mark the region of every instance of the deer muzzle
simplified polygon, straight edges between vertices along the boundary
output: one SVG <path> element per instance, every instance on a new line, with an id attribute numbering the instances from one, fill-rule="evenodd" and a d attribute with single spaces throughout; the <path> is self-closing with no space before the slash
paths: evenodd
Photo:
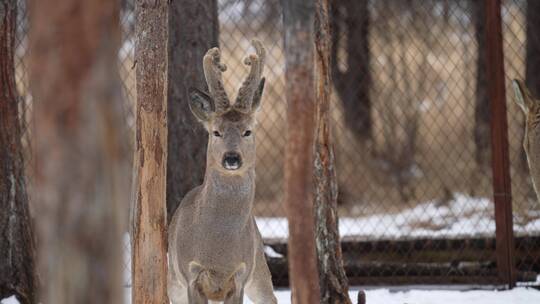
<path id="1" fill-rule="evenodd" d="M 227 170 L 238 170 L 242 165 L 242 159 L 239 153 L 235 152 L 227 152 L 226 154 L 225 152 L 222 162 L 222 166 Z"/>

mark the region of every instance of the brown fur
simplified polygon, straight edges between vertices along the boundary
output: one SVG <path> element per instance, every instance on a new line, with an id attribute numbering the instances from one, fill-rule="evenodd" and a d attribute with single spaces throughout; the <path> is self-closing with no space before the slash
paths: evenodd
<path id="1" fill-rule="evenodd" d="M 196 280 L 195 284 L 199 292 L 204 295 L 210 300 L 217 301 L 224 301 L 227 297 L 231 297 L 236 290 L 236 288 L 233 276 L 229 276 L 228 278 L 221 280 L 214 280 L 220 277 L 220 273 L 217 273 L 211 270 L 207 271 L 203 271 Z"/>

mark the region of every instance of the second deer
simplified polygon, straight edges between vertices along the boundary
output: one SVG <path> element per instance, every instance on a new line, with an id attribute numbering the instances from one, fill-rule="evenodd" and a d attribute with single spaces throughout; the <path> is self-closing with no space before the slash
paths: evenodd
<path id="1" fill-rule="evenodd" d="M 525 114 L 526 120 L 524 140 L 523 145 L 526 155 L 533 185 L 538 199 L 540 199 L 539 193 L 540 187 L 540 100 L 534 98 L 522 80 L 516 79 L 513 82 L 514 91 L 516 96 L 516 103 L 518 104 Z"/>

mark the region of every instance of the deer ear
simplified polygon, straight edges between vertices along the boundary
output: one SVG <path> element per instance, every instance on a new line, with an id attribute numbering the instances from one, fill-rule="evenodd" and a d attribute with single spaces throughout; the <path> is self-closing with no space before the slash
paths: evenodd
<path id="1" fill-rule="evenodd" d="M 534 101 L 530 93 L 521 79 L 513 79 L 512 84 L 514 89 L 515 97 L 515 101 L 526 114 L 533 107 L 534 103 Z"/>
<path id="2" fill-rule="evenodd" d="M 204 122 L 208 121 L 215 110 L 213 99 L 209 95 L 202 91 L 198 89 L 194 88 L 190 88 L 188 92 L 189 98 L 189 106 L 191 111 L 200 121 Z"/>
<path id="3" fill-rule="evenodd" d="M 252 108 L 252 112 L 256 112 L 259 108 L 261 103 L 262 95 L 264 90 L 265 82 L 265 78 L 263 77 L 260 81 L 258 86 L 253 97 Z"/>

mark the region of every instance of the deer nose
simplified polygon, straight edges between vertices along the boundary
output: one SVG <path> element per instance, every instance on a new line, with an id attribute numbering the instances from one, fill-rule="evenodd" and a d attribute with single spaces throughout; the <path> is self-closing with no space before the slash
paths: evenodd
<path id="1" fill-rule="evenodd" d="M 236 152 L 226 152 L 224 155 L 222 163 L 223 167 L 228 170 L 236 170 L 240 168 L 242 164 L 242 160 L 240 154 Z"/>

